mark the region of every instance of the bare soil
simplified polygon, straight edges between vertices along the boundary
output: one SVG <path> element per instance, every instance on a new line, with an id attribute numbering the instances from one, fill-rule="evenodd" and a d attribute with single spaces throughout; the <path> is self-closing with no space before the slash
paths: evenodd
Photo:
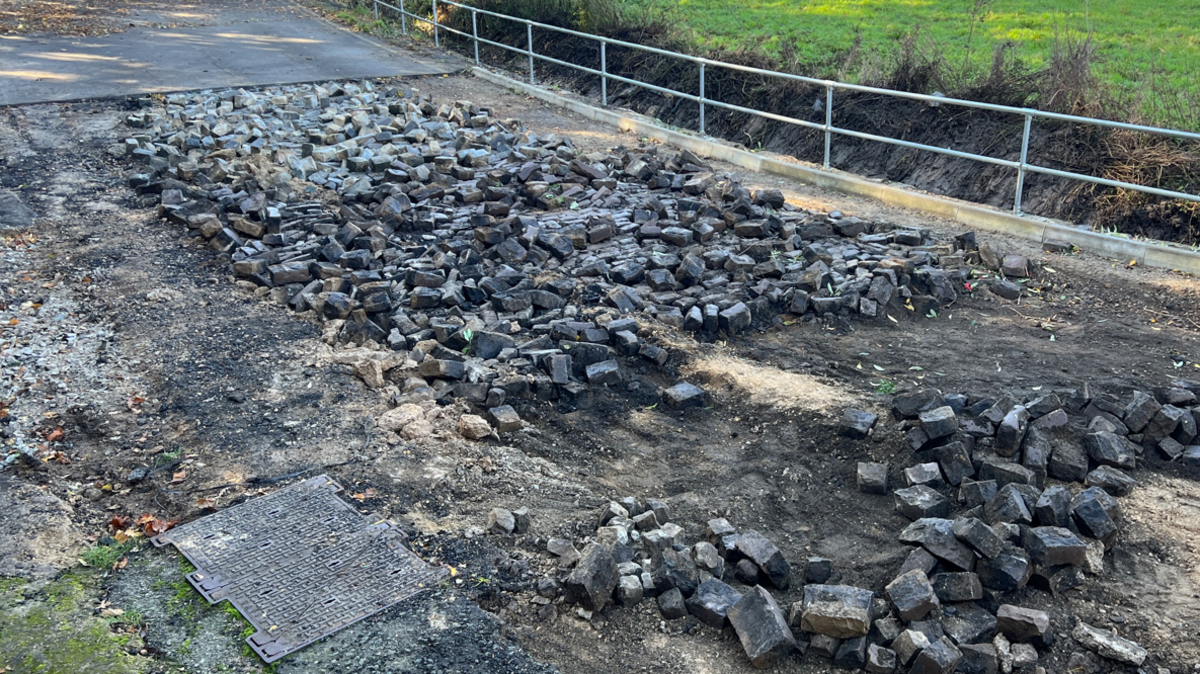
<path id="1" fill-rule="evenodd" d="M 432 436 L 408 442 L 372 426 L 389 405 L 331 358 L 317 327 L 237 285 L 216 257 L 150 211 L 122 182 L 129 167 L 109 149 L 125 136 L 122 102 L 27 106 L 0 111 L 0 187 L 16 191 L 38 216 L 32 237 L 8 240 L 25 265 L 0 272 L 6 312 L 23 323 L 0 327 L 3 349 L 22 348 L 60 329 L 38 309 L 54 297 L 71 306 L 66 321 L 110 335 L 84 365 L 96 386 L 80 391 L 32 387 L 17 394 L 11 413 L 64 431 L 61 460 L 15 467 L 14 476 L 69 503 L 76 528 L 94 542 L 114 513 L 187 520 L 204 514 L 199 497 L 225 507 L 283 483 L 279 476 L 328 472 L 368 509 L 411 526 L 419 553 L 460 572 L 451 586 L 389 610 L 280 662 L 279 672 L 381 671 L 607 672 L 750 672 L 736 638 L 687 619 L 664 624 L 651 601 L 634 609 L 610 608 L 586 621 L 537 606 L 532 584 L 554 568 L 543 547 L 547 536 L 586 534 L 596 507 L 617 496 L 664 498 L 692 540 L 714 515 L 768 535 L 795 564 L 810 554 L 832 558 L 837 581 L 881 590 L 907 552 L 895 537 L 904 523 L 888 497 L 861 495 L 855 487 L 855 465 L 862 460 L 890 461 L 894 473 L 913 462 L 897 424 L 886 416 L 868 442 L 837 437 L 836 418 L 849 405 L 884 412 L 888 398 L 874 393 L 879 380 L 979 395 L 1020 394 L 1089 385 L 1121 396 L 1184 376 L 1199 377 L 1200 291 L 1194 279 L 1087 255 L 1045 255 L 1026 242 L 985 235 L 1003 251 L 1027 254 L 1039 263 L 1038 298 L 1015 304 L 978 292 L 932 319 L 904 315 L 872 322 L 780 324 L 740 340 L 702 344 L 675 333 L 666 372 L 633 372 L 637 389 L 599 390 L 577 411 L 527 400 L 518 407 L 530 430 L 475 444 L 446 430 L 458 410 L 446 409 Z M 1015 603 L 1048 609 L 1057 633 L 1068 633 L 1074 617 L 1116 629 L 1151 650 L 1147 664 L 1182 672 L 1200 663 L 1199 474 L 1151 458 L 1133 495 L 1122 500 L 1126 522 L 1107 574 L 1057 599 L 1029 588 L 1014 595 Z M 254 670 L 253 660 L 237 659 L 236 635 L 223 628 L 191 628 L 186 614 L 165 609 L 182 575 L 167 551 L 141 551 L 104 581 L 109 600 L 147 615 L 147 652 L 191 671 Z M 467 99 L 591 150 L 639 142 L 522 96 L 467 77 L 413 80 L 413 85 L 441 100 Z M 718 166 L 750 186 L 783 187 L 795 203 L 931 229 L 948 237 L 961 230 L 950 222 Z M 713 407 L 674 413 L 653 405 L 656 389 L 684 377 L 711 390 Z M 495 506 L 531 508 L 533 534 L 511 540 L 482 534 L 486 513 Z M 1069 650 L 1059 647 L 1042 655 L 1047 672 L 1064 671 Z M 790 659 L 779 671 L 826 672 L 825 661 Z M 138 466 L 162 469 L 131 485 L 125 478 Z M 46 360 L 50 366 L 72 357 L 69 345 Z"/>

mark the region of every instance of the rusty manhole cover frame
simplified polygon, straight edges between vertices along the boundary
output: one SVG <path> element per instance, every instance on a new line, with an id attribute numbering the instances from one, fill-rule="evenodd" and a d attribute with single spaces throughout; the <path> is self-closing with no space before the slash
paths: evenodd
<path id="1" fill-rule="evenodd" d="M 449 571 L 425 563 L 405 546 L 406 535 L 392 523 L 375 515 L 364 515 L 336 495 L 342 487 L 323 474 L 172 529 L 152 539 L 157 548 L 172 543 L 197 569 L 186 578 L 211 605 L 227 599 L 257 631 L 244 640 L 267 664 L 435 585 Z"/>

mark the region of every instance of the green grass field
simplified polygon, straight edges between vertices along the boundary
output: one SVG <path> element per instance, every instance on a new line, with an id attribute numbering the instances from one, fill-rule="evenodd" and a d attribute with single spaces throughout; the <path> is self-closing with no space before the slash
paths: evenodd
<path id="1" fill-rule="evenodd" d="M 1008 41 L 1015 42 L 1017 56 L 1033 67 L 1044 64 L 1058 35 L 1068 31 L 1075 36 L 1090 34 L 1101 58 L 1095 71 L 1099 78 L 1127 93 L 1144 90 L 1151 72 L 1159 73 L 1158 89 L 1194 91 L 1200 89 L 1200 2 L 1172 0 L 1048 0 L 793 0 L 623 0 L 629 7 L 665 12 L 670 24 L 687 32 L 698 48 L 757 49 L 778 57 L 789 44 L 799 62 L 829 75 L 860 33 L 863 53 L 884 54 L 896 49 L 900 41 L 916 27 L 924 39 L 932 40 L 953 65 L 960 65 L 970 51 L 971 65 L 986 68 L 996 46 Z M 852 68 L 846 75 L 852 78 L 857 74 Z"/>

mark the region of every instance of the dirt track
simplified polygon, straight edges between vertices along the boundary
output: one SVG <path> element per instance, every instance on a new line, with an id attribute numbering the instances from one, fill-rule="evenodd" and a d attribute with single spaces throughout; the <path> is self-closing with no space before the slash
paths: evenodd
<path id="1" fill-rule="evenodd" d="M 122 183 L 128 167 L 108 149 L 125 136 L 120 103 L 17 107 L 0 113 L 0 187 L 16 190 L 39 216 L 31 239 L 9 240 L 22 266 L 0 272 L 8 303 L 0 341 L 66 339 L 45 307 L 59 307 L 71 331 L 106 336 L 47 356 L 49 364 L 73 367 L 87 386 L 22 396 L 12 410 L 65 429 L 69 464 L 51 462 L 15 473 L 69 503 L 77 530 L 95 541 L 114 512 L 188 519 L 204 514 L 195 499 L 213 497 L 222 508 L 256 492 L 254 486 L 196 490 L 325 467 L 369 508 L 413 526 L 429 557 L 461 570 L 461 583 L 351 628 L 282 662 L 278 671 L 537 671 L 541 662 L 565 672 L 750 671 L 735 638 L 686 620 L 662 624 L 652 603 L 608 611 L 589 624 L 568 614 L 547 618 L 531 603 L 534 572 L 550 568 L 541 542 L 549 535 L 570 535 L 605 499 L 627 496 L 666 498 L 693 540 L 710 517 L 723 516 L 773 537 L 793 561 L 817 554 L 834 560 L 835 579 L 879 590 L 904 558 L 894 533 L 904 524 L 888 497 L 864 497 L 854 486 L 855 464 L 869 456 L 902 468 L 912 457 L 893 421 L 869 442 L 853 442 L 835 435 L 836 415 L 850 403 L 883 412 L 887 404 L 873 390 L 881 375 L 903 389 L 917 385 L 990 396 L 1090 385 L 1120 395 L 1165 384 L 1172 376 L 1197 376 L 1200 297 L 1194 280 L 1088 256 L 1046 256 L 1024 242 L 985 236 L 1003 249 L 1046 261 L 1053 284 L 1040 299 L 1015 306 L 988 295 L 967 298 L 934 320 L 905 317 L 901 322 L 781 325 L 736 343 L 700 344 L 675 336 L 674 367 L 714 393 L 714 408 L 668 414 L 625 392 L 598 393 L 589 407 L 569 413 L 532 401 L 520 411 L 535 428 L 497 442 L 469 443 L 446 435 L 409 442 L 368 429 L 388 405 L 344 368 L 333 364 L 316 328 L 236 285 L 208 251 L 188 242 L 181 229 L 157 220 Z M 1123 507 L 1129 518 L 1112 561 L 1112 582 L 1093 580 L 1059 602 L 1031 589 L 1016 594 L 1019 604 L 1048 607 L 1060 633 L 1070 615 L 1115 627 L 1151 650 L 1151 664 L 1182 671 L 1200 661 L 1200 584 L 1197 475 L 1153 459 Z M 142 552 L 102 583 L 110 602 L 146 616 L 152 668 L 178 663 L 188 671 L 255 670 L 220 613 L 175 602 L 177 563 L 166 552 Z M 415 82 L 438 100 L 470 99 L 541 132 L 568 134 L 581 148 L 598 149 L 635 142 L 474 79 L 440 78 Z M 723 168 L 752 186 L 786 187 L 797 203 L 955 233 L 952 224 Z M 489 508 L 525 505 L 533 511 L 535 535 L 519 543 L 477 535 Z M 132 468 L 159 465 L 169 467 L 124 491 L 120 486 Z M 827 663 L 793 659 L 782 671 L 825 672 Z M 646 391 L 675 381 L 643 372 L 636 377 Z M 1048 671 L 1064 671 L 1065 661 L 1042 661 Z"/>

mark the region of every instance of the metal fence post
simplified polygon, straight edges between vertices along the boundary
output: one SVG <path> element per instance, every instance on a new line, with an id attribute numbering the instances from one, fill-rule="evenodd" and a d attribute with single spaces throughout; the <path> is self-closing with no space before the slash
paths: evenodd
<path id="1" fill-rule="evenodd" d="M 477 65 L 480 63 L 478 30 L 477 25 L 477 13 L 475 9 L 472 9 L 471 13 L 472 17 L 472 23 L 475 57 L 475 61 Z"/>
<path id="2" fill-rule="evenodd" d="M 1023 135 L 1020 159 L 1020 164 L 1015 191 L 1014 204 L 1013 211 L 1016 216 L 1022 216 L 1023 185 L 1025 177 L 1032 120 L 1032 114 L 1025 114 Z"/>
<path id="3" fill-rule="evenodd" d="M 705 134 L 705 102 L 705 65 L 702 61 L 699 65 L 699 131 L 701 135 Z"/>
<path id="4" fill-rule="evenodd" d="M 833 87 L 830 85 L 826 85 L 826 101 L 825 106 L 826 110 L 824 155 L 823 166 L 826 170 L 830 168 L 832 130 Z"/>
<path id="5" fill-rule="evenodd" d="M 432 0 L 432 14 L 435 43 L 435 47 L 440 47 L 440 43 L 438 26 L 437 7 L 437 0 Z"/>
<path id="6" fill-rule="evenodd" d="M 406 11 L 404 5 L 404 0 L 400 0 L 399 6 L 400 8 L 402 27 L 402 33 L 407 36 L 408 34 L 406 18 Z"/>
<path id="7" fill-rule="evenodd" d="M 606 42 L 602 41 L 600 47 L 602 82 L 602 103 L 604 106 L 608 106 L 607 95 L 607 75 L 606 52 Z"/>
<path id="8" fill-rule="evenodd" d="M 379 8 L 377 0 L 373 0 L 374 17 L 376 22 L 380 21 L 379 20 Z"/>
<path id="9" fill-rule="evenodd" d="M 527 21 L 527 45 L 529 65 L 529 77 L 531 85 L 535 84 L 534 65 L 534 58 L 532 38 L 532 23 Z"/>

